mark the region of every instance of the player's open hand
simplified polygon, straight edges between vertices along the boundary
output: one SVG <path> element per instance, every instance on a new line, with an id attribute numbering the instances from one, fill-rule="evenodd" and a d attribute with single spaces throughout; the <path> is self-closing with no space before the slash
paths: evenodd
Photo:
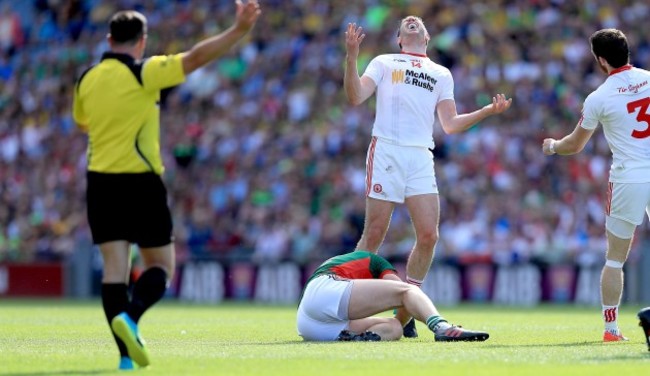
<path id="1" fill-rule="evenodd" d="M 251 30 L 255 24 L 258 18 L 261 13 L 261 9 L 257 0 L 247 0 L 244 4 L 243 0 L 236 0 L 236 13 L 235 28 L 242 31 L 247 32 Z"/>
<path id="2" fill-rule="evenodd" d="M 346 47 L 347 54 L 351 57 L 357 58 L 359 52 L 359 47 L 361 43 L 365 37 L 362 27 L 357 27 L 355 23 L 350 23 L 345 33 Z"/>
<path id="3" fill-rule="evenodd" d="M 488 105 L 492 114 L 499 114 L 509 109 L 512 103 L 512 98 L 506 99 L 505 94 L 498 94 L 492 98 L 493 100 L 491 105 Z"/>

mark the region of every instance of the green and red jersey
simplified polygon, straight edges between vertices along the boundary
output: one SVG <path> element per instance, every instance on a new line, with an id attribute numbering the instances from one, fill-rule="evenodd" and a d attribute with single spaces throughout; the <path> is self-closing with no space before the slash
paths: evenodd
<path id="1" fill-rule="evenodd" d="M 322 275 L 335 275 L 342 278 L 349 279 L 380 279 L 387 274 L 397 274 L 396 270 L 392 264 L 380 256 L 366 251 L 356 251 L 349 253 L 336 256 L 329 259 L 319 266 L 306 283 L 308 284 L 312 279 Z"/>

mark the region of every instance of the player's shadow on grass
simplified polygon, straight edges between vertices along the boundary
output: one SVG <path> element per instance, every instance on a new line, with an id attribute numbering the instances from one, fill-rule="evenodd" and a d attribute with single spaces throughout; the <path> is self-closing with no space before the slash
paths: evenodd
<path id="1" fill-rule="evenodd" d="M 330 342 L 313 342 L 305 341 L 301 339 L 296 340 L 274 341 L 265 342 L 249 343 L 242 343 L 242 344 L 247 346 L 252 345 L 267 346 L 286 345 L 301 345 L 309 343 L 313 344 L 328 343 L 332 343 Z"/>
<path id="2" fill-rule="evenodd" d="M 68 370 L 46 371 L 42 371 L 38 372 L 30 371 L 10 373 L 2 373 L 3 376 L 24 376 L 28 375 L 33 376 L 46 376 L 69 375 L 92 375 L 113 374 L 118 371 L 114 369 L 102 369 L 100 370 Z"/>
<path id="3" fill-rule="evenodd" d="M 540 344 L 496 344 L 484 347 L 487 349 L 504 348 L 534 348 L 538 347 L 542 348 L 551 347 L 575 347 L 586 346 L 603 345 L 603 341 L 582 341 L 584 342 L 562 343 Z M 619 345 L 628 345 L 632 343 L 622 343 Z M 633 343 L 631 344 L 638 345 Z"/>
<path id="4" fill-rule="evenodd" d="M 647 351 L 642 352 L 624 355 L 608 356 L 607 358 L 599 357 L 588 357 L 583 360 L 598 362 L 598 363 L 607 362 L 632 361 L 636 360 L 647 359 L 650 355 Z"/>
<path id="5" fill-rule="evenodd" d="M 274 341 L 271 342 L 243 343 L 241 345 L 249 346 L 253 345 L 256 346 L 260 346 L 295 345 L 303 346 L 307 345 L 324 346 L 328 346 L 340 344 L 353 343 L 366 343 L 368 342 L 358 341 L 357 342 L 351 341 L 307 341 L 300 339 L 296 340 Z M 373 342 L 376 343 L 389 343 L 389 341 L 381 341 L 379 342 Z"/>

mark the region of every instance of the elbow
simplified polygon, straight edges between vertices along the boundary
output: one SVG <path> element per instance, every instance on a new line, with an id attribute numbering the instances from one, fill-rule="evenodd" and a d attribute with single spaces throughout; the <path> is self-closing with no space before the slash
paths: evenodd
<path id="1" fill-rule="evenodd" d="M 353 106 L 357 106 L 361 104 L 363 102 L 359 99 L 354 97 L 348 97 L 348 101 L 347 99 L 348 104 L 352 105 Z"/>
<path id="2" fill-rule="evenodd" d="M 442 128 L 445 133 L 445 134 L 450 135 L 459 133 L 461 132 L 457 129 L 449 126 L 446 126 L 442 125 Z"/>
<path id="3" fill-rule="evenodd" d="M 439 122 L 441 127 L 445 134 L 450 135 L 456 134 L 461 132 L 461 130 L 457 123 L 453 119 L 445 118 L 439 118 Z"/>

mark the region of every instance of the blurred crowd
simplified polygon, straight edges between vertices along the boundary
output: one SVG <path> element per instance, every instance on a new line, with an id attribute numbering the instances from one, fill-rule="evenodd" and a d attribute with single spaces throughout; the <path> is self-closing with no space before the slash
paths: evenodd
<path id="1" fill-rule="evenodd" d="M 347 105 L 343 89 L 344 29 L 349 22 L 361 23 L 367 33 L 360 56 L 360 70 L 376 55 L 398 51 L 395 34 L 400 18 L 410 14 L 421 15 L 431 35 L 429 57 L 453 71 L 458 112 L 472 111 L 488 103 L 496 92 L 515 99 L 508 113 L 488 119 L 462 135 L 445 135 L 438 125 L 435 131 L 435 163 L 441 202 L 441 236 L 435 258 L 460 261 L 477 260 L 559 262 L 600 260 L 605 249 L 604 208 L 610 153 L 600 130 L 580 155 L 571 157 L 544 157 L 540 149 L 543 137 L 559 137 L 571 131 L 579 118 L 583 99 L 606 78 L 594 64 L 587 38 L 599 28 L 614 27 L 623 30 L 630 40 L 633 65 L 650 69 L 650 6 L 643 2 L 600 0 L 570 1 L 563 0 L 381 1 L 262 0 L 263 15 L 253 32 L 227 56 L 188 77 L 187 82 L 171 91 L 163 104 L 161 142 L 179 259 L 211 258 L 263 262 L 290 259 L 304 263 L 351 250 L 359 238 L 364 219 L 365 157 L 374 116 L 374 101 L 355 107 Z M 71 118 L 72 92 L 76 78 L 106 51 L 107 20 L 116 10 L 134 8 L 148 16 L 148 55 L 181 52 L 200 39 L 220 32 L 232 24 L 235 9 L 233 0 L 0 0 L 0 261 L 62 259 L 75 252 L 87 252 L 90 246 L 85 209 L 85 135 L 77 130 Z M 404 206 L 397 206 L 381 254 L 393 258 L 405 258 L 413 244 L 414 233 Z"/>

